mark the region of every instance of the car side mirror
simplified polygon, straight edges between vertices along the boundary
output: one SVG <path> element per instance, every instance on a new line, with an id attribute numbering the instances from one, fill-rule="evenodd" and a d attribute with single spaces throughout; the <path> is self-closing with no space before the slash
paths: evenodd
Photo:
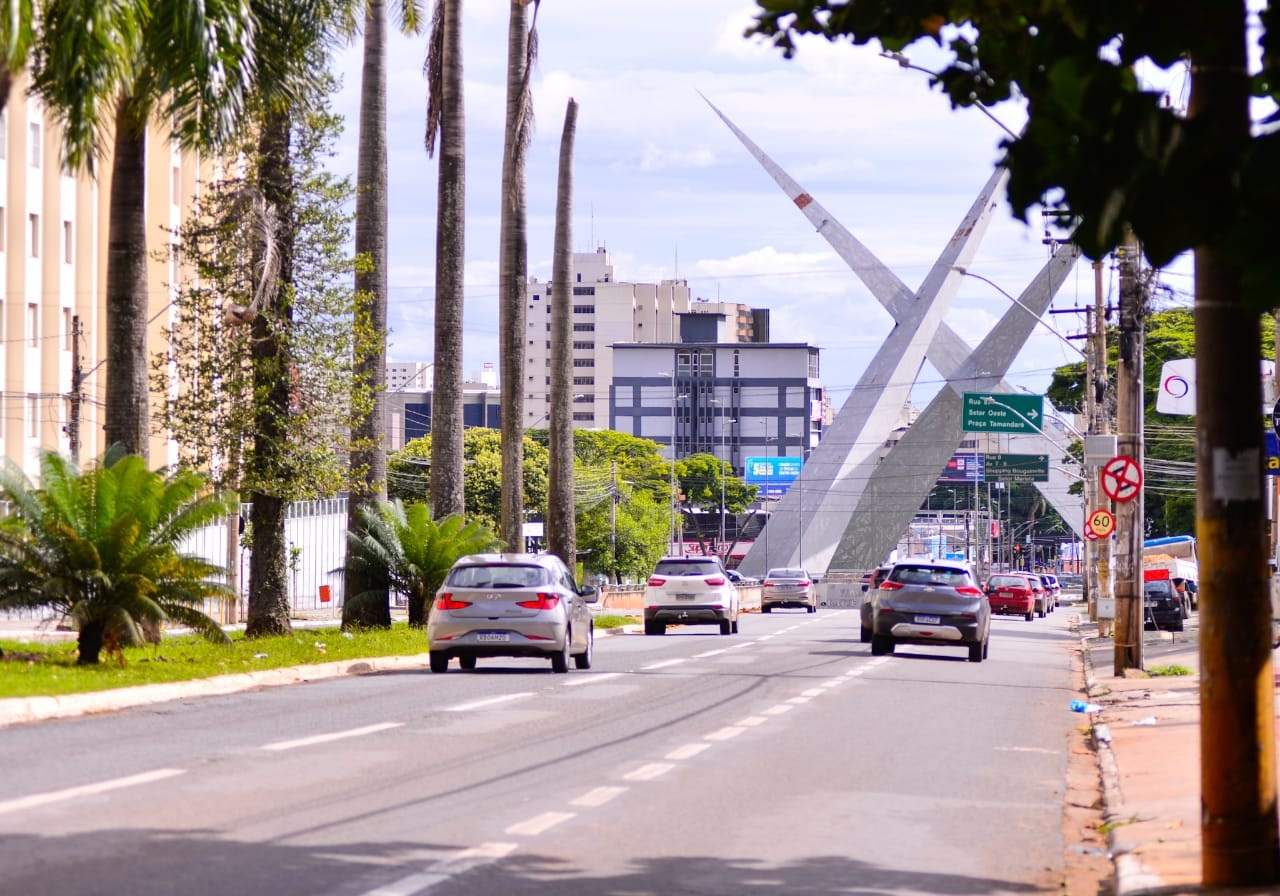
<path id="1" fill-rule="evenodd" d="M 579 595 L 588 603 L 597 603 L 600 597 L 599 590 L 594 585 L 586 585 L 579 588 Z"/>
<path id="2" fill-rule="evenodd" d="M 864 583 L 861 587 L 862 592 L 864 593 L 868 592 L 869 588 L 869 585 L 865 584 Z"/>

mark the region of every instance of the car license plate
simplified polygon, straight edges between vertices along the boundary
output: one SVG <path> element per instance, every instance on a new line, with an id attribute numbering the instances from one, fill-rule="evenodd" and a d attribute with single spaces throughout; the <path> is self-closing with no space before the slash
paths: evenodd
<path id="1" fill-rule="evenodd" d="M 676 600 L 685 601 L 691 601 L 696 599 L 697 595 L 692 593 L 678 593 L 674 595 Z"/>
<path id="2" fill-rule="evenodd" d="M 501 633 L 478 633 L 475 639 L 480 642 L 508 642 L 510 639 L 510 634 L 503 632 Z"/>
<path id="3" fill-rule="evenodd" d="M 940 617 L 936 615 L 916 615 L 914 618 L 914 622 L 918 624 L 940 624 Z"/>

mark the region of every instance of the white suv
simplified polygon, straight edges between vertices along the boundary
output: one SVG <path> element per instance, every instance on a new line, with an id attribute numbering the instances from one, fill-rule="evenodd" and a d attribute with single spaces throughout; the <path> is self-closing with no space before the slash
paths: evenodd
<path id="1" fill-rule="evenodd" d="M 654 572 L 647 580 L 644 615 L 646 635 L 663 635 L 667 625 L 718 624 L 722 635 L 737 633 L 739 625 L 739 601 L 736 589 L 717 557 L 689 557 L 666 557 L 659 561 Z"/>

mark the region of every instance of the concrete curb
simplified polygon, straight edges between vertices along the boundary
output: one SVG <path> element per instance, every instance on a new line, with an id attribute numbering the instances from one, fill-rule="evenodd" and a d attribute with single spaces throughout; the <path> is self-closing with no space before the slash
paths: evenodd
<path id="1" fill-rule="evenodd" d="M 170 682 L 58 696 L 40 696 L 0 699 L 0 728 L 13 725 L 113 711 L 181 699 L 223 695 L 261 688 L 289 685 L 350 675 L 424 669 L 429 666 L 428 653 L 412 655 L 364 658 L 224 675 L 205 679 Z M 639 634 L 641 625 L 627 625 L 617 629 L 596 630 L 595 637 L 607 637 L 617 634 Z"/>
<path id="2" fill-rule="evenodd" d="M 1111 743 L 1111 734 L 1107 725 L 1097 721 L 1097 713 L 1089 713 L 1090 726 L 1098 758 L 1103 793 L 1104 819 L 1110 826 L 1107 835 L 1108 850 L 1114 866 L 1114 896 L 1133 896 L 1151 891 L 1163 885 L 1163 881 L 1125 848 L 1117 834 L 1117 826 L 1123 822 L 1120 813 L 1124 804 L 1120 771 Z M 1092 700 L 1100 697 L 1106 692 L 1094 675 L 1088 636 L 1082 634 L 1080 637 L 1085 676 L 1086 696 Z"/>
<path id="3" fill-rule="evenodd" d="M 429 655 L 424 654 L 366 658 L 231 674 L 204 679 L 143 685 L 117 689 L 57 696 L 0 699 L 0 728 L 12 725 L 105 712 L 187 698 L 223 695 L 266 687 L 273 687 L 351 675 L 427 668 Z"/>

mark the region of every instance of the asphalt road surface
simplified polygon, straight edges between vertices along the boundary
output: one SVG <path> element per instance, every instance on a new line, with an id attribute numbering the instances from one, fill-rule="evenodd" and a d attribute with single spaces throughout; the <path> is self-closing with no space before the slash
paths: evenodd
<path id="1" fill-rule="evenodd" d="M 901 646 L 893 656 L 873 658 L 859 639 L 857 611 L 780 612 L 743 617 L 740 635 L 724 637 L 711 627 L 673 629 L 664 637 L 621 635 L 597 639 L 594 669 L 556 675 L 540 660 L 481 660 L 476 672 L 411 672 L 347 678 L 0 730 L 0 894 L 352 896 L 461 896 L 707 894 L 975 894 L 1059 892 L 1063 858 L 1062 817 L 1067 746 L 1073 727 L 1069 609 L 1042 619 L 996 618 L 988 661 L 970 664 L 965 650 Z"/>

